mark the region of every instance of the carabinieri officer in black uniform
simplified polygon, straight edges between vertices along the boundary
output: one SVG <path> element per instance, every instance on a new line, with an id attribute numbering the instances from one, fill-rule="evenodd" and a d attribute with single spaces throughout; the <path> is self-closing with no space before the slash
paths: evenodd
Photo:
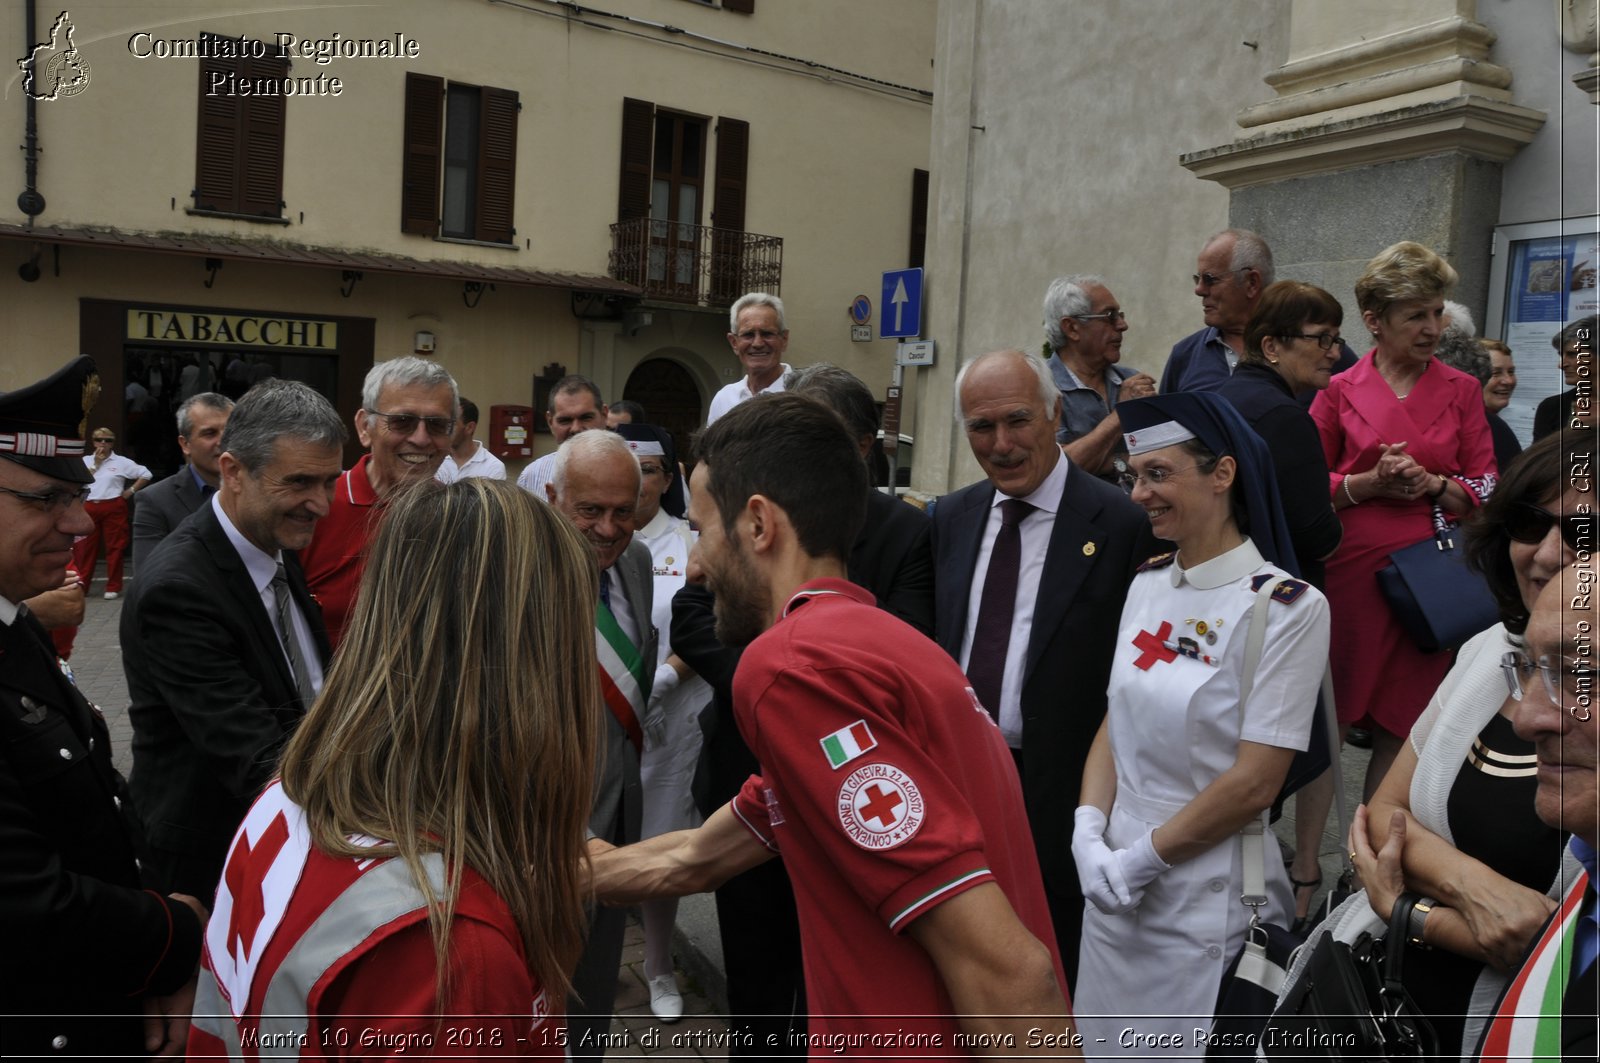
<path id="1" fill-rule="evenodd" d="M 141 888 L 135 829 L 124 781 L 113 767 L 108 732 L 100 712 L 80 693 L 44 630 L 20 603 L 61 585 L 74 538 L 92 528 L 82 502 L 90 476 L 83 462 L 86 417 L 100 389 L 92 360 L 82 356 L 40 383 L 0 396 L 0 816 L 0 936 L 6 955 L 0 989 L 0 1056 L 17 1057 L 183 1055 L 205 911 L 192 897 L 165 897 Z"/>

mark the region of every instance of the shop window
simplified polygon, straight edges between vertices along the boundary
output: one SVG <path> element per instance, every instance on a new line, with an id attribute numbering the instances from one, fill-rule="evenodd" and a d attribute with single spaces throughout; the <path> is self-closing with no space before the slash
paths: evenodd
<path id="1" fill-rule="evenodd" d="M 282 195 L 286 99 L 283 92 L 257 91 L 258 86 L 282 85 L 290 69 L 288 58 L 266 43 L 204 34 L 200 70 L 197 166 L 193 196 L 195 210 L 278 220 L 284 215 Z"/>
<path id="2" fill-rule="evenodd" d="M 404 100 L 404 152 L 402 176 L 402 232 L 505 244 L 512 242 L 516 232 L 513 222 L 517 125 L 520 102 L 515 91 L 456 83 L 435 77 L 408 72 Z"/>

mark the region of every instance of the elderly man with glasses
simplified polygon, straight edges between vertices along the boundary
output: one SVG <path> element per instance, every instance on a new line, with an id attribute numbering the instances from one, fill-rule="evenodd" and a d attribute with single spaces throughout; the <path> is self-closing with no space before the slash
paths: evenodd
<path id="1" fill-rule="evenodd" d="M 1155 381 L 1149 375 L 1119 364 L 1123 338 L 1129 327 L 1126 315 L 1102 278 L 1091 275 L 1057 277 L 1048 288 L 1044 302 L 1044 324 L 1046 340 L 1053 353 L 1049 360 L 1050 371 L 1061 393 L 1062 410 L 1056 439 L 1072 462 L 1105 480 L 1116 481 L 1119 460 L 1127 456 L 1116 406 L 1120 399 L 1155 395 Z"/>
<path id="2" fill-rule="evenodd" d="M 383 504 L 399 490 L 433 479 L 451 448 L 460 396 L 453 377 L 438 363 L 411 355 L 376 364 L 368 373 L 363 384 L 362 407 L 354 418 L 358 439 L 370 451 L 339 477 L 329 513 L 320 521 L 310 543 L 299 553 L 308 584 L 320 603 L 331 642 L 336 649 L 355 600 L 367 547 Z"/>

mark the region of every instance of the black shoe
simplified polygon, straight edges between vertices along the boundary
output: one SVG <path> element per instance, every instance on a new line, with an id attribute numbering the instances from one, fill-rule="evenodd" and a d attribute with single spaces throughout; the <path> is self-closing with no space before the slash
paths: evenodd
<path id="1" fill-rule="evenodd" d="M 1348 730 L 1346 741 L 1352 747 L 1371 750 L 1372 746 L 1372 733 L 1368 728 L 1353 726 Z"/>

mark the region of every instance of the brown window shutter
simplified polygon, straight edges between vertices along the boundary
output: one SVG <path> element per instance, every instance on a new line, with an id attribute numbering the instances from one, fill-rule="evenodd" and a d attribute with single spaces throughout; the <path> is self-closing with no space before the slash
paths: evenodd
<path id="1" fill-rule="evenodd" d="M 749 122 L 724 117 L 719 119 L 717 125 L 717 147 L 715 167 L 715 197 L 712 218 L 715 228 L 743 232 L 745 228 L 745 196 L 749 146 Z"/>
<path id="2" fill-rule="evenodd" d="M 239 213 L 279 218 L 282 212 L 286 98 L 281 94 L 243 97 L 242 101 L 243 119 L 243 159 L 238 206 Z M 258 83 L 265 80 L 281 81 L 289 75 L 289 59 L 270 55 L 262 58 L 247 58 L 240 61 L 241 76 Z"/>
<path id="3" fill-rule="evenodd" d="M 722 0 L 722 5 L 723 9 L 728 11 L 746 14 L 754 14 L 755 0 Z"/>
<path id="4" fill-rule="evenodd" d="M 485 87 L 482 91 L 478 154 L 476 239 L 490 242 L 511 243 L 515 234 L 513 208 L 514 196 L 517 128 L 519 105 L 517 92 Z"/>
<path id="5" fill-rule="evenodd" d="M 652 171 L 652 148 L 654 129 L 654 104 L 647 101 L 625 98 L 622 128 L 618 210 L 618 222 L 625 222 L 649 217 Z"/>
<path id="6" fill-rule="evenodd" d="M 194 199 L 196 210 L 235 211 L 239 209 L 238 196 L 242 115 L 242 97 L 226 94 L 208 95 L 213 73 L 224 74 L 233 71 L 233 61 L 202 57 L 199 62 L 199 108 Z"/>
<path id="7" fill-rule="evenodd" d="M 721 305 L 730 304 L 747 290 L 744 263 L 745 196 L 749 149 L 749 122 L 723 117 L 717 121 L 717 145 L 714 178 L 715 197 L 712 216 L 711 302 Z"/>
<path id="8" fill-rule="evenodd" d="M 444 84 L 443 78 L 407 72 L 404 105 L 402 192 L 402 232 L 431 236 L 437 235 L 439 226 Z"/>
<path id="9" fill-rule="evenodd" d="M 929 170 L 914 169 L 911 199 L 910 240 L 908 255 L 908 268 L 922 268 L 925 263 L 929 185 Z"/>

